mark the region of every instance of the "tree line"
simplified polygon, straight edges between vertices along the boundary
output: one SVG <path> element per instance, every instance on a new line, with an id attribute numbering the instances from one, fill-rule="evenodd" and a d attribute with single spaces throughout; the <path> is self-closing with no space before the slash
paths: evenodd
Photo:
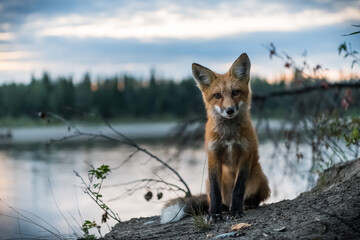
<path id="1" fill-rule="evenodd" d="M 33 76 L 29 84 L 17 83 L 4 84 L 0 86 L 0 117 L 25 117 L 36 118 L 39 112 L 45 112 L 50 111 L 62 115 L 67 118 L 75 117 L 77 111 L 98 114 L 107 119 L 116 118 L 155 118 L 159 119 L 172 117 L 181 119 L 205 116 L 204 108 L 201 94 L 191 77 L 185 78 L 181 81 L 176 81 L 156 78 L 154 70 L 149 79 L 143 80 L 125 74 L 121 76 L 117 75 L 96 80 L 92 79 L 90 74 L 86 73 L 79 83 L 74 83 L 71 77 L 64 77 L 52 78 L 46 71 L 38 80 Z M 251 81 L 252 90 L 254 95 L 259 95 L 271 92 L 284 90 L 289 87 L 283 80 L 270 84 L 264 79 L 253 77 Z M 284 99 L 274 98 L 267 101 L 266 105 L 275 115 L 288 110 L 282 106 Z M 74 111 L 67 110 L 72 108 Z M 258 114 L 255 110 L 254 114 Z"/>

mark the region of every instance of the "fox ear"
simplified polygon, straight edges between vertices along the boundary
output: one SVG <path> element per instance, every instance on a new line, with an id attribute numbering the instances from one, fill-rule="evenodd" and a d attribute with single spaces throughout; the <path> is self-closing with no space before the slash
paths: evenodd
<path id="1" fill-rule="evenodd" d="M 215 75 L 211 70 L 196 63 L 193 63 L 192 66 L 192 70 L 194 78 L 196 81 L 199 88 L 209 86 L 215 77 Z"/>
<path id="2" fill-rule="evenodd" d="M 230 74 L 234 77 L 240 80 L 244 79 L 248 82 L 250 78 L 250 65 L 251 67 L 250 61 L 246 53 L 243 53 L 233 64 L 230 69 Z"/>

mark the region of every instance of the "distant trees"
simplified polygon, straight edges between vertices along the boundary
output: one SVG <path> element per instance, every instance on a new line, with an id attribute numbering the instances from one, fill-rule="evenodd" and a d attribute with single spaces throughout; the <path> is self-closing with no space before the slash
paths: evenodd
<path id="1" fill-rule="evenodd" d="M 16 84 L 12 83 L 12 84 L 3 85 L 0 89 L 0 95 L 1 99 L 0 104 L 0 112 L 1 116 L 10 116 L 17 117 L 21 115 L 26 112 L 26 106 L 25 108 L 26 101 L 27 91 L 28 93 L 30 87 L 22 84 Z"/>
<path id="2" fill-rule="evenodd" d="M 83 112 L 92 113 L 96 113 L 106 118 L 121 118 L 152 117 L 157 118 L 172 117 L 183 118 L 204 115 L 203 106 L 200 93 L 197 89 L 192 79 L 185 79 L 180 82 L 176 82 L 169 80 L 160 80 L 155 78 L 155 72 L 152 72 L 150 79 L 147 81 L 142 81 L 131 76 L 126 75 L 109 77 L 94 81 L 91 77 L 89 73 L 84 74 L 82 80 L 78 83 L 74 83 L 71 77 L 59 77 L 55 79 L 51 78 L 49 74 L 45 72 L 39 80 L 32 76 L 30 84 L 17 84 L 15 83 L 0 85 L 0 117 L 11 117 L 15 118 L 25 116 L 32 118 L 37 117 L 38 112 L 43 112 L 50 111 L 59 113 L 68 118 L 72 117 L 77 113 L 65 109 L 70 108 Z"/>
<path id="3" fill-rule="evenodd" d="M 0 117 L 11 117 L 15 118 L 24 116 L 35 118 L 39 112 L 51 111 L 62 115 L 67 118 L 75 117 L 77 111 L 98 114 L 106 118 L 128 119 L 137 118 L 188 118 L 203 117 L 205 113 L 201 95 L 192 78 L 187 78 L 177 82 L 171 80 L 157 79 L 153 70 L 149 79 L 145 81 L 140 80 L 128 75 L 114 76 L 96 80 L 92 79 L 89 73 L 85 73 L 80 83 L 74 83 L 71 77 L 59 77 L 55 79 L 51 78 L 49 74 L 45 72 L 39 80 L 32 76 L 30 84 L 19 84 L 13 83 L 0 86 Z M 253 94 L 258 95 L 284 90 L 289 87 L 284 81 L 270 84 L 264 79 L 253 77 L 251 83 Z M 284 98 L 272 98 L 265 102 L 266 109 L 271 110 L 272 116 L 278 116 L 288 110 L 284 107 Z M 256 107 L 262 103 L 254 99 L 253 115 L 261 114 Z M 65 110 L 72 107 L 75 111 Z"/>

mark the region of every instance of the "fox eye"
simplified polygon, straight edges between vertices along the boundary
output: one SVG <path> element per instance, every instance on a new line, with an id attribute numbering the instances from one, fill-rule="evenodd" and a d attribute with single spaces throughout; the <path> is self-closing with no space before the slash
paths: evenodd
<path id="1" fill-rule="evenodd" d="M 213 95 L 216 99 L 220 99 L 221 98 L 221 94 L 220 93 L 216 93 Z"/>
<path id="2" fill-rule="evenodd" d="M 239 95 L 240 91 L 238 90 L 233 90 L 232 93 L 233 96 L 235 96 Z"/>

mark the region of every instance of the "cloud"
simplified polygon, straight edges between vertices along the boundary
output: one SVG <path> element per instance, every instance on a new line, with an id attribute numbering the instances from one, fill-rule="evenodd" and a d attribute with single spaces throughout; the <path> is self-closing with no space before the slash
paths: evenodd
<path id="1" fill-rule="evenodd" d="M 33 17 L 26 25 L 25 28 L 34 30 L 38 37 L 50 36 L 65 37 L 90 38 L 136 39 L 144 41 L 156 39 L 182 39 L 201 38 L 206 39 L 217 38 L 237 34 L 257 32 L 290 32 L 299 31 L 305 29 L 326 26 L 350 20 L 360 20 L 359 10 L 351 7 L 344 8 L 336 12 L 330 12 L 319 9 L 304 10 L 296 13 L 288 12 L 280 10 L 274 11 L 269 10 L 253 12 L 244 12 L 240 15 L 233 12 L 235 11 L 227 11 L 227 7 L 223 6 L 222 9 L 202 10 L 201 11 L 190 8 L 185 11 L 175 6 L 171 6 L 153 11 L 146 11 L 138 12 L 130 16 L 129 15 L 112 17 L 104 16 L 86 16 L 74 14 L 55 18 L 45 19 Z"/>
<path id="2" fill-rule="evenodd" d="M 75 80 L 81 78 L 84 72 L 89 71 L 94 76 L 101 76 L 124 72 L 141 77 L 147 77 L 151 68 L 155 68 L 160 76 L 178 79 L 191 75 L 190 63 L 195 62 L 224 73 L 241 52 L 247 52 L 252 60 L 254 74 L 270 78 L 277 78 L 283 69 L 282 63 L 270 61 L 266 50 L 260 46 L 264 43 L 274 42 L 278 49 L 286 51 L 292 56 L 301 55 L 304 49 L 308 50 L 310 58 L 336 69 L 343 68 L 337 54 L 337 48 L 340 42 L 353 40 L 353 49 L 360 49 L 356 39 L 347 36 L 345 40 L 342 35 L 353 31 L 351 24 L 360 21 L 360 1 L 310 0 L 297 1 L 279 0 L 274 1 L 256 0 L 241 1 L 233 0 L 222 1 L 218 0 L 198 1 L 184 0 L 180 2 L 175 0 L 129 1 L 85 1 L 76 1 L 68 0 L 60 1 L 34 0 L 25 3 L 19 0 L 0 1 L 0 82 L 5 80 L 30 81 L 30 74 L 39 74 L 43 71 L 48 71 L 55 75 L 74 75 Z M 332 53 L 336 58 L 328 56 L 317 60 L 315 56 L 323 53 Z"/>
<path id="3" fill-rule="evenodd" d="M 8 32 L 0 32 L 0 41 L 8 41 L 14 38 L 14 35 L 12 33 Z"/>
<path id="4" fill-rule="evenodd" d="M 18 60 L 27 59 L 31 58 L 32 59 L 36 58 L 39 54 L 35 52 L 23 51 L 10 51 L 2 52 L 1 50 L 0 55 L 0 61 Z"/>

